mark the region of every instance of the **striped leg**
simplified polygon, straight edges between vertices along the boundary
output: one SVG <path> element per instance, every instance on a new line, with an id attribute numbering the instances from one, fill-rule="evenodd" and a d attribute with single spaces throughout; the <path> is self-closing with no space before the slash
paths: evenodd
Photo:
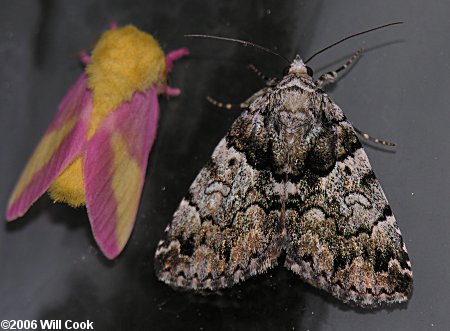
<path id="1" fill-rule="evenodd" d="M 331 83 L 335 81 L 337 79 L 339 72 L 343 71 L 358 58 L 361 54 L 363 50 L 361 47 L 360 49 L 358 49 L 346 63 L 337 69 L 338 70 L 328 72 L 320 76 L 321 77 L 314 82 L 320 87 L 327 83 Z"/>
<path id="2" fill-rule="evenodd" d="M 267 86 L 273 86 L 277 84 L 278 83 L 278 79 L 274 77 L 269 77 L 264 74 L 257 68 L 252 64 L 251 64 L 247 67 L 251 70 L 259 77 L 265 81 Z"/>
<path id="3" fill-rule="evenodd" d="M 377 138 L 375 138 L 357 128 L 353 126 L 354 130 L 359 134 L 365 139 L 372 142 L 386 146 L 392 147 L 396 146 L 396 144 L 388 141 L 381 140 Z"/>
<path id="4" fill-rule="evenodd" d="M 239 104 L 223 103 L 216 100 L 208 96 L 206 98 L 210 103 L 219 108 L 223 108 L 228 110 L 235 109 L 244 109 L 248 108 L 251 103 L 256 99 L 262 95 L 266 93 L 268 88 L 263 88 L 244 101 Z"/>
<path id="5" fill-rule="evenodd" d="M 243 103 L 239 104 L 223 103 L 212 98 L 208 96 L 206 98 L 208 102 L 209 102 L 213 105 L 219 108 L 230 110 L 233 109 L 243 109 L 247 107 L 247 105 Z"/>

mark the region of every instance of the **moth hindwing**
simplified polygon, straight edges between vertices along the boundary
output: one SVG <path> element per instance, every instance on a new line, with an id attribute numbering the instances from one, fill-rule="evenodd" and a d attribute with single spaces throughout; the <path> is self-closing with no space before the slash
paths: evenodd
<path id="1" fill-rule="evenodd" d="M 220 141 L 207 165 L 202 169 L 190 187 L 188 195 L 183 199 L 166 231 L 165 238 L 159 242 L 155 258 L 155 267 L 158 278 L 169 285 L 198 290 L 215 290 L 227 287 L 260 273 L 275 265 L 282 250 L 287 254 L 283 265 L 297 274 L 307 283 L 329 292 L 338 299 L 364 307 L 372 307 L 384 303 L 406 301 L 412 287 L 412 271 L 406 248 L 392 211 L 352 126 L 338 106 L 319 87 L 318 81 L 314 82 L 302 60 L 298 55 L 292 63 L 288 74 L 276 85 L 266 87 L 247 100 L 248 106 L 233 124 L 227 135 Z"/>

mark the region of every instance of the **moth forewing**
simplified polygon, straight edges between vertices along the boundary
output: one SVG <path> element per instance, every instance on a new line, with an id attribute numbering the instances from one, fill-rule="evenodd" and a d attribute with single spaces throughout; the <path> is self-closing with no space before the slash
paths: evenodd
<path id="1" fill-rule="evenodd" d="M 385 303 L 406 301 L 412 287 L 412 273 L 406 248 L 388 202 L 352 126 L 341 110 L 320 87 L 321 82 L 312 80 L 311 73 L 298 55 L 292 63 L 287 74 L 275 85 L 264 88 L 248 99 L 248 106 L 236 120 L 227 134 L 215 149 L 210 160 L 193 182 L 186 197 L 182 201 L 157 248 L 155 267 L 158 278 L 168 284 L 184 288 L 215 290 L 230 286 L 273 267 L 282 251 L 286 252 L 285 266 L 293 271 L 309 284 L 329 292 L 340 300 L 364 307 L 372 307 Z"/>

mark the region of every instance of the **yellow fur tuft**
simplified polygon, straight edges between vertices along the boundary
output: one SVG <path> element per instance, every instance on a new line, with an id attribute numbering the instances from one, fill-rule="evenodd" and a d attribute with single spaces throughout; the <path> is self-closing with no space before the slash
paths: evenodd
<path id="1" fill-rule="evenodd" d="M 84 181 L 82 175 L 82 161 L 81 157 L 79 157 L 67 167 L 52 183 L 48 190 L 50 197 L 56 202 L 64 202 L 68 204 L 73 207 L 78 207 L 85 204 L 85 192 Z"/>
<path id="2" fill-rule="evenodd" d="M 93 92 L 94 109 L 88 137 L 90 139 L 105 116 L 125 102 L 130 100 L 136 91 L 145 91 L 152 85 L 164 84 L 166 80 L 166 67 L 164 54 L 157 41 L 150 35 L 139 30 L 130 24 L 122 28 L 107 31 L 101 37 L 92 53 L 91 60 L 86 69 L 88 76 L 88 86 Z"/>
<path id="3" fill-rule="evenodd" d="M 87 139 L 91 139 L 105 117 L 120 106 L 123 102 L 130 101 L 135 91 L 144 91 L 153 85 L 161 85 L 166 83 L 166 69 L 165 56 L 157 41 L 150 35 L 131 25 L 124 26 L 126 27 L 106 31 L 101 37 L 92 53 L 91 60 L 85 69 L 88 76 L 88 86 L 93 92 L 93 111 L 90 122 Z M 82 156 L 73 161 L 55 180 L 49 188 L 49 194 L 53 200 L 65 202 L 74 207 L 85 205 L 85 192 L 82 168 Z"/>

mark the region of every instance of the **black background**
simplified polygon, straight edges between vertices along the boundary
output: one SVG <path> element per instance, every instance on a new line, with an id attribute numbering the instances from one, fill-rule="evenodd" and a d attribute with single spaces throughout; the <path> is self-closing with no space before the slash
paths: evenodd
<path id="1" fill-rule="evenodd" d="M 123 254 L 112 263 L 103 257 L 93 239 L 84 209 L 75 210 L 63 204 L 55 204 L 46 196 L 42 197 L 23 218 L 0 227 L 0 319 L 70 319 L 75 321 L 92 320 L 96 330 L 361 330 L 447 330 L 450 326 L 450 218 L 449 122 L 450 87 L 449 1 L 443 1 L 312 1 L 125 1 L 43 1 L 2 1 L 0 13 L 0 179 L 0 213 L 4 214 L 8 198 L 23 167 L 56 111 L 57 104 L 82 70 L 76 52 L 91 45 L 113 20 L 121 24 L 132 23 L 157 38 L 166 52 L 186 45 L 191 51 L 191 56 L 178 62 L 170 78 L 170 85 L 182 88 L 182 96 L 169 100 L 160 96 L 161 115 L 158 136 L 150 156 L 145 186 L 134 232 Z M 245 67 L 252 62 L 269 76 L 280 76 L 285 63 L 276 57 L 234 44 L 216 41 L 184 38 L 186 33 L 206 33 L 245 39 L 273 49 L 291 60 L 297 52 L 305 59 L 315 51 L 351 33 L 402 19 L 405 24 L 358 37 L 321 55 L 310 63 L 317 74 L 335 68 L 361 46 L 366 52 L 351 70 L 327 91 L 355 125 L 375 136 L 396 142 L 399 146 L 393 150 L 365 144 L 370 160 L 395 213 L 410 255 L 414 274 L 414 291 L 409 303 L 371 311 L 352 308 L 305 284 L 281 266 L 218 295 L 203 296 L 174 290 L 156 280 L 153 269 L 153 257 L 156 245 L 183 195 L 239 112 L 218 109 L 204 101 L 207 94 L 226 102 L 240 103 L 265 84 Z"/>

